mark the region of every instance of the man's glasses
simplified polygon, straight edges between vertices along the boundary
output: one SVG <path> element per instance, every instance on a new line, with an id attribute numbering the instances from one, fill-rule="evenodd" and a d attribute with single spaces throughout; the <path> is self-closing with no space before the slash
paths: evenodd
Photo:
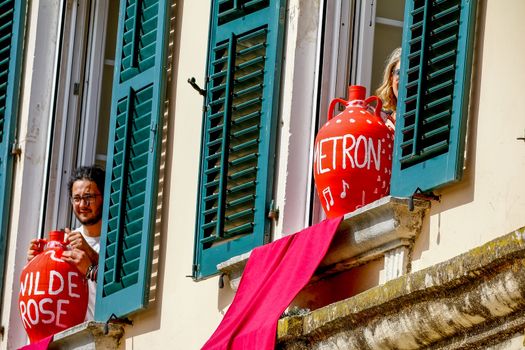
<path id="1" fill-rule="evenodd" d="M 96 197 L 101 196 L 101 194 L 86 194 L 88 195 L 80 196 L 75 196 L 71 197 L 71 202 L 76 205 L 82 204 L 80 203 L 83 201 L 84 201 L 86 205 L 90 205 L 90 203 L 94 202 Z"/>

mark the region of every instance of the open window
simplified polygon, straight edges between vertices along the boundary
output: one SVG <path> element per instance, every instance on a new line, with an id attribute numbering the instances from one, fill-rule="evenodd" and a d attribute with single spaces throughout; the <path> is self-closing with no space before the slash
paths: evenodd
<path id="1" fill-rule="evenodd" d="M 55 114 L 51 121 L 52 138 L 44 203 L 43 223 L 44 231 L 64 227 L 75 227 L 70 202 L 66 188 L 72 170 L 81 165 L 98 164 L 105 168 L 106 172 L 95 316 L 96 320 L 106 321 L 112 314 L 121 317 L 144 308 L 148 301 L 153 233 L 155 221 L 159 165 L 161 120 L 165 110 L 167 40 L 171 6 L 169 2 L 158 0 L 75 0 L 64 2 L 59 71 Z"/>
<path id="2" fill-rule="evenodd" d="M 428 191 L 460 179 L 463 168 L 465 141 L 476 13 L 476 2 L 455 0 L 428 1 L 414 0 L 340 0 L 324 2 L 323 58 L 320 93 L 318 129 L 326 122 L 326 113 L 329 102 L 335 97 L 345 98 L 347 85 L 364 85 L 367 89 L 368 95 L 372 95 L 381 81 L 385 60 L 394 48 L 402 46 L 401 69 L 398 98 L 395 146 L 391 184 L 391 195 L 407 197 L 418 191 Z M 317 196 L 313 196 L 313 223 L 324 217 Z"/>
<path id="3" fill-rule="evenodd" d="M 119 12 L 118 1 L 108 1 L 75 0 L 66 3 L 64 10 L 64 17 L 61 42 L 59 77 L 57 88 L 56 112 L 52 122 L 52 133 L 51 156 L 48 166 L 49 172 L 43 216 L 44 232 L 61 227 L 76 227 L 66 189 L 68 180 L 72 170 L 81 165 L 98 164 L 105 168 L 109 125 L 116 36 Z"/>
<path id="4" fill-rule="evenodd" d="M 368 96 L 373 95 L 381 83 L 386 60 L 394 49 L 401 46 L 404 18 L 405 0 L 339 0 L 335 1 L 325 0 L 321 9 L 323 20 L 321 34 L 322 46 L 321 50 L 319 86 L 319 99 L 315 134 L 326 122 L 328 107 L 332 99 L 337 98 L 347 99 L 347 89 L 349 85 L 361 85 L 366 87 Z M 325 216 L 318 198 L 315 192 L 311 197 L 312 215 L 312 224 L 321 221 Z"/>

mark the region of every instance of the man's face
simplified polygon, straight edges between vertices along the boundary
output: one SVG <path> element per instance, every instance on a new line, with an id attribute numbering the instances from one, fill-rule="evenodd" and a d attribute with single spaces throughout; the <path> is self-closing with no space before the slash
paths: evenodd
<path id="1" fill-rule="evenodd" d="M 102 195 L 95 182 L 87 180 L 76 180 L 72 186 L 72 194 L 71 201 L 75 215 L 81 224 L 87 226 L 96 224 L 101 220 L 102 214 L 102 206 L 103 200 Z"/>

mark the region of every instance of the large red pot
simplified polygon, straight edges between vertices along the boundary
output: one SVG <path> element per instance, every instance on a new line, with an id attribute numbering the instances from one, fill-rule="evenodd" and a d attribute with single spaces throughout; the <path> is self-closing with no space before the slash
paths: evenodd
<path id="1" fill-rule="evenodd" d="M 337 98 L 332 101 L 329 107 L 328 121 L 318 132 L 315 143 L 314 176 L 318 194 L 327 217 L 332 218 L 345 214 L 389 194 L 392 160 L 393 138 L 394 134 L 385 124 L 381 117 L 382 102 L 376 95 L 365 99 L 366 93 L 366 88 L 361 86 L 350 86 L 348 90 L 349 96 L 347 101 Z M 345 110 L 332 118 L 335 106 L 339 103 L 345 105 Z M 375 108 L 370 107 L 371 102 L 376 102 Z"/>
<path id="2" fill-rule="evenodd" d="M 66 247 L 64 243 L 64 231 L 51 231 L 49 239 L 42 253 L 33 258 L 23 269 L 20 278 L 19 309 L 23 325 L 32 343 L 76 325 L 84 321 L 88 302 L 88 285 L 84 277 L 75 266 L 61 259 L 62 254 Z"/>

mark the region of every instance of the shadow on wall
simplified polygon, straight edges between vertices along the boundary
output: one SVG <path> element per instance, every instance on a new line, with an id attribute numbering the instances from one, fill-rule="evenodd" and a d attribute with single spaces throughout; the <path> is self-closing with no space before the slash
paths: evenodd
<path id="1" fill-rule="evenodd" d="M 223 315 L 226 313 L 227 309 L 231 304 L 236 293 L 231 289 L 229 277 L 226 275 L 224 275 L 223 279 L 224 285 L 223 283 L 224 288 L 219 288 L 217 304 L 218 311 Z M 219 285 L 219 278 L 216 278 L 217 282 L 217 285 Z"/>
<path id="2" fill-rule="evenodd" d="M 441 213 L 474 201 L 475 180 L 476 150 L 480 95 L 482 76 L 483 59 L 482 55 L 485 32 L 486 10 L 486 0 L 483 0 L 478 2 L 476 28 L 476 34 L 473 59 L 473 65 L 468 115 L 466 142 L 466 150 L 463 176 L 459 182 L 433 192 L 441 196 L 441 202 L 434 201 L 428 214 L 425 218 L 422 230 L 419 237 L 416 241 L 413 251 L 412 260 L 420 259 L 423 252 L 429 249 L 430 238 L 429 217 L 437 215 L 437 228 L 438 230 L 435 243 L 439 246 L 441 239 Z"/>
<path id="3" fill-rule="evenodd" d="M 381 258 L 343 272 L 333 275 L 330 277 L 308 285 L 299 293 L 289 307 L 292 308 L 307 309 L 311 311 L 342 300 L 349 298 L 373 287 L 379 285 L 379 278 L 384 266 L 384 260 Z"/>

